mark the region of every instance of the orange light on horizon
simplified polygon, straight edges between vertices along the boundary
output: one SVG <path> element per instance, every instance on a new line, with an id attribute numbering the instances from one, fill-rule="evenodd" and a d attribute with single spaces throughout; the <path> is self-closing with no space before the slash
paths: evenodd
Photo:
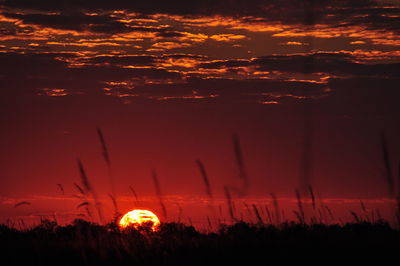
<path id="1" fill-rule="evenodd" d="M 132 226 L 137 229 L 137 228 L 141 226 L 150 225 L 152 230 L 152 231 L 156 231 L 160 223 L 160 221 L 156 215 L 152 212 L 148 210 L 136 209 L 126 213 L 120 220 L 118 225 L 122 228 L 126 228 L 130 226 Z"/>

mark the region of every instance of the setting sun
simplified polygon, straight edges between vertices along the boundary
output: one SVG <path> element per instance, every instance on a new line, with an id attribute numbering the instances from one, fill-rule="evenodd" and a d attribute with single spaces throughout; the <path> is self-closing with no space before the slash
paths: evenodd
<path id="1" fill-rule="evenodd" d="M 133 226 L 133 227 L 137 228 L 140 226 L 150 224 L 151 228 L 154 232 L 156 230 L 160 223 L 160 222 L 157 216 L 152 212 L 148 210 L 135 209 L 127 213 L 123 216 L 119 222 L 120 227 L 125 228 L 129 226 Z"/>

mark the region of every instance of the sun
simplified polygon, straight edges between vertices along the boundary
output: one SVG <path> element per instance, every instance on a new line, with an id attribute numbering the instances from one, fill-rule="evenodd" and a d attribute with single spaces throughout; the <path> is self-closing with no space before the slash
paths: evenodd
<path id="1" fill-rule="evenodd" d="M 160 221 L 156 215 L 152 212 L 148 210 L 136 209 L 126 213 L 119 221 L 119 225 L 121 228 L 125 228 L 129 226 L 134 226 L 132 227 L 137 228 L 141 226 L 150 225 L 152 230 L 156 231 L 160 223 Z"/>

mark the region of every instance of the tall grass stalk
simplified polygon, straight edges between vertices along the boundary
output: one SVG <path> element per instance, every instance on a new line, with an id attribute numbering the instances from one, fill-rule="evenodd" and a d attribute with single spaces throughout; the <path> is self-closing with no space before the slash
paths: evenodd
<path id="1" fill-rule="evenodd" d="M 83 202 L 79 204 L 78 204 L 76 208 L 78 209 L 85 206 L 89 206 L 90 203 L 87 201 L 85 201 Z"/>
<path id="2" fill-rule="evenodd" d="M 152 177 L 154 184 L 157 197 L 159 201 L 160 206 L 162 210 L 163 215 L 166 220 L 167 217 L 167 210 L 163 200 L 162 192 L 161 191 L 161 187 L 159 181 L 158 176 L 155 170 L 153 168 L 152 173 Z"/>
<path id="3" fill-rule="evenodd" d="M 296 190 L 296 196 L 298 209 L 298 213 L 301 217 L 302 222 L 304 223 L 305 221 L 305 214 L 303 205 L 301 195 L 299 190 Z"/>
<path id="4" fill-rule="evenodd" d="M 263 224 L 263 221 L 259 211 L 256 205 L 254 204 L 252 204 L 253 209 L 256 217 L 258 221 L 258 222 L 260 225 Z"/>
<path id="5" fill-rule="evenodd" d="M 362 221 L 357 214 L 358 213 L 354 213 L 356 212 L 350 210 L 349 213 L 350 211 L 350 213 L 353 217 L 356 223 L 360 223 Z"/>
<path id="6" fill-rule="evenodd" d="M 275 194 L 274 193 L 270 193 L 272 200 L 274 208 L 276 222 L 276 226 L 277 225 L 281 224 L 281 216 L 279 206 L 278 200 Z"/>
<path id="7" fill-rule="evenodd" d="M 129 185 L 129 188 L 133 195 L 135 199 L 135 205 L 138 206 L 139 204 L 139 198 L 136 192 L 131 185 L 130 187 Z"/>
<path id="8" fill-rule="evenodd" d="M 113 204 L 114 210 L 114 222 L 116 222 L 119 217 L 120 215 L 121 217 L 121 212 L 120 214 L 118 204 L 116 200 L 112 194 L 109 194 L 109 196 L 111 199 Z"/>
<path id="9" fill-rule="evenodd" d="M 360 206 L 363 214 L 366 220 L 369 222 L 371 221 L 370 218 L 370 216 L 366 207 L 363 201 L 361 199 L 360 202 Z"/>
<path id="10" fill-rule="evenodd" d="M 204 165 L 200 160 L 196 160 L 196 163 L 198 167 L 204 183 L 206 190 L 206 192 L 208 196 L 210 199 L 211 200 L 213 199 L 213 195 L 207 172 Z"/>
<path id="11" fill-rule="evenodd" d="M 228 187 L 226 186 L 224 186 L 225 197 L 226 197 L 228 209 L 229 211 L 229 215 L 231 219 L 232 222 L 235 222 L 236 220 L 234 212 L 234 209 L 232 200 L 230 192 Z"/>
<path id="12" fill-rule="evenodd" d="M 108 171 L 109 181 L 111 189 L 111 194 L 116 201 L 117 201 L 117 198 L 115 184 L 115 180 L 112 169 L 111 161 L 110 157 L 107 143 L 106 143 L 104 135 L 101 129 L 100 128 L 96 128 L 97 132 L 101 146 L 102 150 L 102 155 L 107 166 Z"/>
<path id="13" fill-rule="evenodd" d="M 385 172 L 384 176 L 386 180 L 388 188 L 389 196 L 392 197 L 394 193 L 394 183 L 392 169 L 390 157 L 387 140 L 386 136 L 384 132 L 382 132 L 381 137 L 381 142 L 382 156 L 384 167 Z"/>
<path id="14" fill-rule="evenodd" d="M 237 191 L 240 196 L 244 196 L 246 194 L 249 187 L 249 181 L 246 170 L 243 154 L 239 140 L 237 136 L 233 134 L 233 145 L 236 162 L 239 172 L 239 177 L 242 183 L 242 187 L 237 190 L 239 191 Z"/>
<path id="15" fill-rule="evenodd" d="M 267 205 L 265 207 L 268 219 L 270 224 L 273 224 L 273 221 L 271 213 Z"/>
<path id="16" fill-rule="evenodd" d="M 315 195 L 313 189 L 311 185 L 309 185 L 308 188 L 309 194 L 311 198 L 312 206 L 312 207 L 315 212 L 316 208 L 316 202 Z"/>
<path id="17" fill-rule="evenodd" d="M 84 195 L 86 194 L 85 190 L 80 186 L 76 183 L 74 183 L 74 185 L 81 194 Z"/>
<path id="18" fill-rule="evenodd" d="M 57 184 L 57 185 L 59 188 L 63 196 L 64 194 L 65 196 L 65 192 L 63 187 L 62 184 Z"/>
<path id="19" fill-rule="evenodd" d="M 400 229 L 400 160 L 398 163 L 398 168 L 397 183 L 397 187 L 396 204 L 396 210 L 395 214 L 397 221 L 397 225 Z"/>
<path id="20" fill-rule="evenodd" d="M 81 180 L 83 187 L 83 193 L 84 195 L 89 194 L 91 194 L 93 198 L 98 215 L 100 223 L 102 225 L 104 221 L 104 217 L 102 207 L 96 192 L 94 188 L 91 184 L 87 175 L 83 164 L 81 160 L 78 157 L 77 161 L 78 167 L 80 174 Z M 76 184 L 77 188 L 79 188 L 78 184 L 77 186 Z"/>
<path id="21" fill-rule="evenodd" d="M 252 216 L 252 212 L 249 206 L 246 202 L 243 202 L 244 207 L 245 206 L 248 216 L 251 217 Z"/>
<path id="22" fill-rule="evenodd" d="M 182 219 L 183 214 L 183 210 L 182 206 L 178 203 L 176 203 L 176 204 L 178 208 L 178 223 L 180 223 Z"/>
<path id="23" fill-rule="evenodd" d="M 25 205 L 31 205 L 31 203 L 27 201 L 23 201 L 19 202 L 15 204 L 14 203 L 14 208 L 15 208 Z"/>

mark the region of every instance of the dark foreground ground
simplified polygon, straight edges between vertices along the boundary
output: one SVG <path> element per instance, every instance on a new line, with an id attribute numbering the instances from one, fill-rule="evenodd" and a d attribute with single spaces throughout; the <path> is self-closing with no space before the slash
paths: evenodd
<path id="1" fill-rule="evenodd" d="M 159 231 L 155 232 L 146 229 L 121 231 L 113 225 L 100 226 L 79 220 L 68 226 L 57 226 L 54 222 L 44 221 L 40 226 L 27 230 L 19 231 L 0 224 L 0 265 L 140 265 L 288 265 L 292 263 L 310 265 L 361 265 L 365 263 L 379 265 L 397 265 L 400 259 L 400 231 L 389 226 L 384 222 L 372 223 L 363 222 L 344 225 L 320 225 L 282 224 L 279 228 L 266 225 L 251 225 L 241 221 L 231 226 L 222 226 L 217 233 L 200 233 L 192 227 L 174 223 L 162 224 Z"/>

